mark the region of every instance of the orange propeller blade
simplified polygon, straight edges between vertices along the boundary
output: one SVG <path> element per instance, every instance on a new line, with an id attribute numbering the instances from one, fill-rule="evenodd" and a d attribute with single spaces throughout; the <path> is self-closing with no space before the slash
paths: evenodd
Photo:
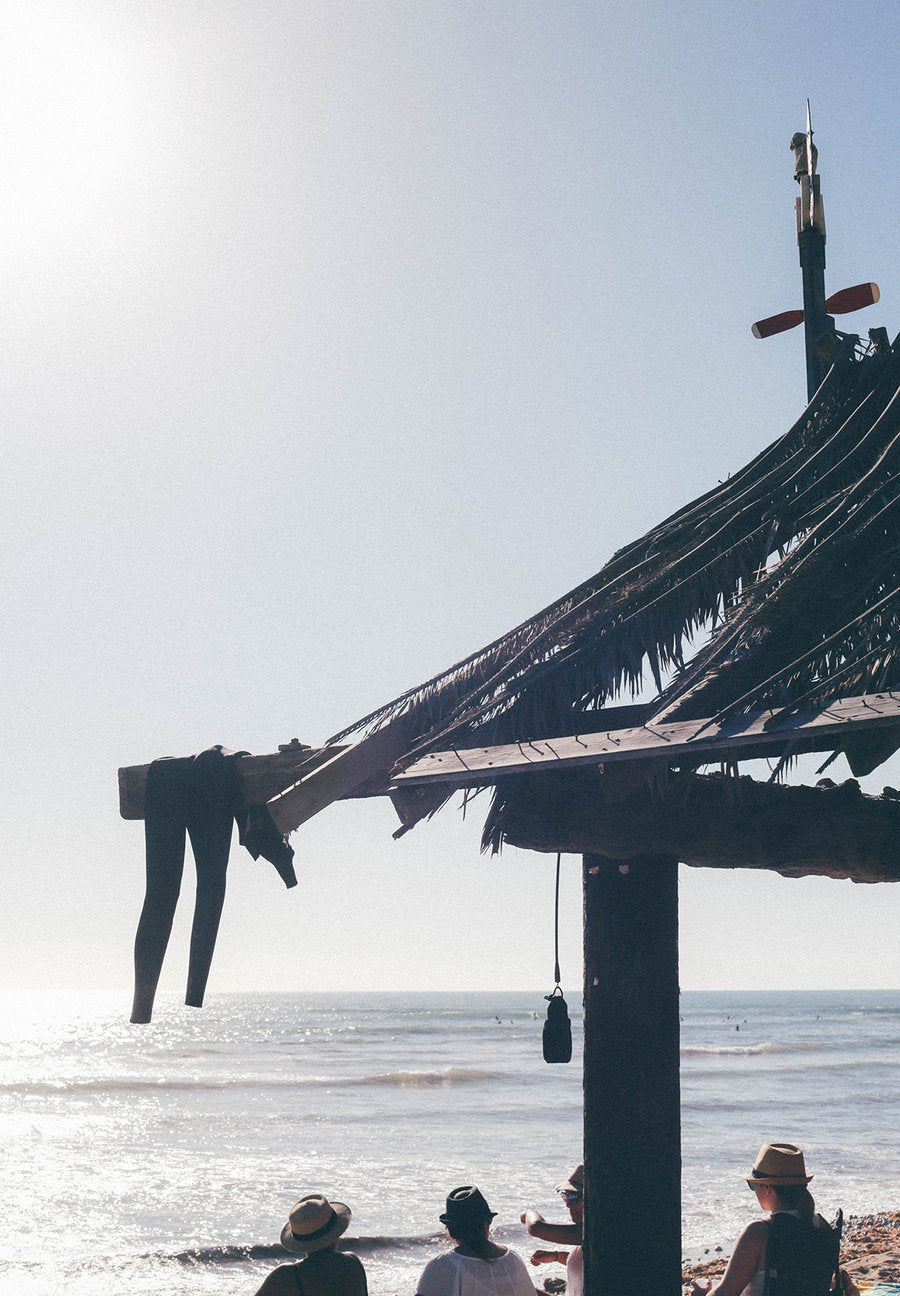
<path id="1" fill-rule="evenodd" d="M 839 291 L 831 295 L 826 301 L 826 309 L 831 313 L 838 314 L 849 313 L 876 303 L 880 300 L 880 292 L 876 283 L 863 283 Z"/>
<path id="2" fill-rule="evenodd" d="M 880 291 L 877 284 L 870 282 L 846 288 L 831 295 L 825 302 L 826 309 L 829 313 L 838 314 L 850 313 L 876 303 L 880 300 Z M 800 310 L 790 310 L 759 321 L 752 325 L 752 335 L 760 339 L 765 338 L 798 326 L 804 319 L 804 312 Z"/>
<path id="3" fill-rule="evenodd" d="M 761 339 L 794 328 L 803 322 L 804 316 L 803 311 L 794 309 L 778 314 L 756 322 L 752 326 L 752 333 L 754 337 Z"/>

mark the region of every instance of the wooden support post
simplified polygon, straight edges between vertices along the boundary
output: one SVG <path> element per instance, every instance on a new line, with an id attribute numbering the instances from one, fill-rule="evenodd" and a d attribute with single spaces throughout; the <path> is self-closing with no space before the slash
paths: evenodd
<path id="1" fill-rule="evenodd" d="M 677 953 L 677 862 L 671 858 L 643 857 L 621 862 L 598 856 L 584 856 L 584 1153 L 586 1172 L 585 1227 L 585 1296 L 681 1296 L 681 1189 L 678 966 Z"/>

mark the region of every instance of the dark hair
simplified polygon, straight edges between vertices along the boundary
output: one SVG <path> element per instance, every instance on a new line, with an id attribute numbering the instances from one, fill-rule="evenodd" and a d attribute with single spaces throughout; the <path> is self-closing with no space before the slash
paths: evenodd
<path id="1" fill-rule="evenodd" d="M 486 1240 L 486 1226 L 490 1224 L 491 1217 L 487 1214 L 478 1219 L 461 1220 L 447 1223 L 447 1230 L 453 1240 L 475 1251 L 484 1248 Z"/>
<path id="2" fill-rule="evenodd" d="M 475 1252 L 487 1249 L 486 1227 L 495 1216 L 480 1190 L 473 1185 L 466 1185 L 452 1191 L 447 1197 L 445 1213 L 439 1217 L 452 1238 Z"/>
<path id="3" fill-rule="evenodd" d="M 791 1184 L 789 1185 L 770 1185 L 780 1206 L 786 1210 L 796 1210 L 805 1221 L 812 1222 L 814 1214 L 814 1201 L 806 1186 L 799 1184 Z"/>

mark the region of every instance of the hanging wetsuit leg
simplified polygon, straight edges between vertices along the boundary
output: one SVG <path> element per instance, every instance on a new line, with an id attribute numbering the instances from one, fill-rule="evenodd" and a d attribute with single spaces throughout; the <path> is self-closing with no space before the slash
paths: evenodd
<path id="1" fill-rule="evenodd" d="M 217 747 L 200 753 L 194 760 L 195 793 L 188 819 L 188 830 L 196 864 L 197 882 L 185 1003 L 190 1006 L 202 1007 L 225 896 L 227 867 L 234 819 L 236 780 L 234 758 Z"/>
<path id="2" fill-rule="evenodd" d="M 234 816 L 228 812 L 213 822 L 210 816 L 201 824 L 189 823 L 189 829 L 197 872 L 197 883 L 190 949 L 188 978 L 185 1003 L 198 1008 L 202 1006 L 223 907 L 226 887 L 226 875 Z"/>
<path id="3" fill-rule="evenodd" d="M 134 945 L 135 986 L 131 1023 L 150 1023 L 161 968 L 171 931 L 183 873 L 185 841 L 186 780 L 189 776 L 190 760 L 154 761 L 148 772 L 145 812 L 146 871 L 146 891 Z"/>

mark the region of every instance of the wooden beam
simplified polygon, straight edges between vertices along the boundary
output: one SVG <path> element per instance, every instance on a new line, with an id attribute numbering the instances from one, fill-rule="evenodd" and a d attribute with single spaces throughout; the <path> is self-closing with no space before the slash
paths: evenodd
<path id="1" fill-rule="evenodd" d="M 863 795 L 855 781 L 824 788 L 760 783 L 748 777 L 734 778 L 662 771 L 653 783 L 618 780 L 618 771 L 599 775 L 595 770 L 577 770 L 510 779 L 499 788 L 492 814 L 492 838 L 525 849 L 554 853 L 594 854 L 624 860 L 650 855 L 675 857 L 682 863 L 705 867 L 769 869 L 790 877 L 822 876 L 868 883 L 900 880 L 900 799 Z"/>
<path id="2" fill-rule="evenodd" d="M 364 791 L 374 783 L 380 795 L 383 785 L 382 778 L 410 746 L 410 725 L 405 716 L 350 747 L 320 749 L 324 757 L 289 786 L 285 787 L 267 801 L 267 807 L 277 827 L 284 833 L 291 832 L 333 802 Z"/>
<path id="3" fill-rule="evenodd" d="M 277 753 L 242 757 L 238 764 L 237 777 L 247 804 L 264 804 L 277 793 L 317 766 L 344 748 L 330 748 L 322 749 L 290 744 Z M 118 769 L 119 805 L 121 817 L 127 820 L 143 820 L 147 779 L 149 764 L 135 765 Z"/>
<path id="4" fill-rule="evenodd" d="M 402 757 L 413 736 L 401 720 L 354 745 L 316 748 L 293 744 L 276 753 L 243 757 L 237 773 L 248 804 L 267 804 L 280 830 L 290 832 L 336 799 L 385 795 L 391 791 L 443 783 L 449 788 L 492 783 L 500 776 L 590 765 L 610 765 L 662 757 L 670 761 L 701 764 L 732 751 L 743 758 L 791 747 L 796 751 L 827 750 L 844 740 L 851 746 L 877 731 L 888 745 L 895 730 L 900 743 L 900 696 L 889 692 L 842 700 L 819 712 L 767 712 L 717 727 L 704 720 L 632 727 L 516 744 L 429 754 L 389 778 L 390 767 Z M 118 769 L 120 815 L 127 820 L 143 819 L 148 763 Z M 611 708 L 608 713 L 612 721 L 640 708 Z"/>
<path id="5" fill-rule="evenodd" d="M 827 750 L 839 745 L 842 739 L 877 730 L 897 729 L 900 742 L 900 694 L 881 693 L 838 700 L 825 708 L 758 712 L 720 724 L 707 720 L 682 721 L 600 732 L 511 744 L 428 753 L 392 776 L 392 787 L 438 783 L 462 787 L 494 782 L 498 777 L 547 770 L 662 758 L 671 763 L 706 764 L 728 755 L 744 759 L 773 752 Z"/>
<path id="6" fill-rule="evenodd" d="M 673 858 L 643 858 L 620 862 L 588 856 L 584 860 L 584 1018 L 585 1296 L 681 1296 L 681 1239 L 677 864 Z"/>

